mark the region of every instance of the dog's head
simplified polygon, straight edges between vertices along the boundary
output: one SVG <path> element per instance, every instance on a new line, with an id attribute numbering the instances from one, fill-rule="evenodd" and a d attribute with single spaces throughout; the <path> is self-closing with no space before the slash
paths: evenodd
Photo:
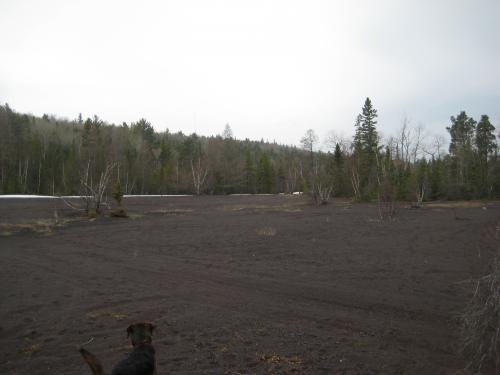
<path id="1" fill-rule="evenodd" d="M 152 340 L 152 334 L 155 327 L 152 323 L 145 322 L 143 323 L 135 323 L 130 325 L 127 329 L 127 337 L 131 337 L 132 345 L 134 346 L 145 343 L 151 344 Z"/>

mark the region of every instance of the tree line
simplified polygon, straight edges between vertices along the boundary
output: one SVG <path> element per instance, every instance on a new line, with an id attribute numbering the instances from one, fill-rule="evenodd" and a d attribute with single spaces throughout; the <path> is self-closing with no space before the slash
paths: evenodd
<path id="1" fill-rule="evenodd" d="M 145 118 L 129 124 L 108 124 L 96 116 L 84 120 L 81 115 L 73 121 L 46 115 L 40 117 L 16 112 L 7 105 L 0 105 L 0 194 L 15 194 L 82 195 L 90 188 L 106 181 L 103 192 L 108 195 L 116 185 L 126 194 L 178 194 L 287 193 L 298 191 L 309 192 L 320 202 L 326 202 L 331 195 L 366 200 L 392 201 L 401 200 L 418 201 L 440 199 L 476 199 L 496 198 L 500 196 L 500 163 L 498 159 L 495 129 L 486 114 L 477 122 L 463 111 L 451 119 L 447 129 L 451 139 L 446 152 L 442 137 L 434 137 L 431 145 L 425 137 L 423 127 L 413 127 L 405 118 L 399 133 L 383 141 L 377 129 L 377 112 L 368 97 L 354 125 L 355 134 L 352 140 L 333 135 L 328 138 L 329 151 L 320 150 L 318 137 L 313 130 L 307 130 L 298 147 L 267 142 L 235 139 L 229 124 L 220 135 L 208 137 L 192 134 L 157 132 Z"/>

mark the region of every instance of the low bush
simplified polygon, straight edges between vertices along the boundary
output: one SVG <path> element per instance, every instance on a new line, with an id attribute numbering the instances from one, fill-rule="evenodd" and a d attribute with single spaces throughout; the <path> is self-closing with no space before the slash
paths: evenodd
<path id="1" fill-rule="evenodd" d="M 128 216 L 127 212 L 122 208 L 117 208 L 119 209 L 111 210 L 110 213 L 110 217 L 116 217 L 123 218 L 127 218 Z"/>
<path id="2" fill-rule="evenodd" d="M 495 260 L 492 265 L 491 273 L 481 278 L 476 281 L 473 296 L 461 317 L 462 325 L 462 337 L 463 341 L 462 352 L 470 361 L 468 367 L 474 371 L 481 371 L 481 369 L 494 369 L 496 374 L 500 372 L 500 260 Z"/>

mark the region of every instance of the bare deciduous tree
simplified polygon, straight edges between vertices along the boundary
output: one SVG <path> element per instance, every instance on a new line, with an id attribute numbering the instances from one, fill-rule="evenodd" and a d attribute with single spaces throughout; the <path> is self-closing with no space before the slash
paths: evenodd
<path id="1" fill-rule="evenodd" d="M 85 203 L 86 211 L 90 214 L 94 212 L 98 215 L 101 211 L 101 207 L 107 203 L 103 199 L 103 198 L 108 186 L 109 181 L 112 171 L 116 167 L 116 163 L 112 162 L 108 162 L 100 175 L 98 180 L 94 183 L 91 171 L 91 163 L 89 160 L 82 174 L 80 180 L 82 197 Z"/>
<path id="2" fill-rule="evenodd" d="M 434 135 L 432 142 L 427 144 L 424 144 L 423 148 L 423 152 L 427 155 L 431 157 L 433 159 L 441 159 L 442 153 L 442 148 L 443 148 L 446 141 L 443 135 Z"/>
<path id="3" fill-rule="evenodd" d="M 396 208 L 395 203 L 396 197 L 395 190 L 395 186 L 393 178 L 393 169 L 392 160 L 389 148 L 386 148 L 385 160 L 380 160 L 378 153 L 376 157 L 377 167 L 378 172 L 377 177 L 378 186 L 377 191 L 377 197 L 379 216 L 382 221 L 387 219 L 392 220 L 396 213 Z"/>
<path id="4" fill-rule="evenodd" d="M 317 205 L 322 205 L 327 204 L 330 200 L 332 196 L 333 191 L 333 187 L 328 183 L 317 182 L 315 186 L 314 197 L 315 201 Z"/>
<path id="5" fill-rule="evenodd" d="M 192 159 L 191 158 L 190 162 L 193 180 L 193 184 L 195 189 L 195 192 L 198 196 L 201 192 L 201 189 L 204 183 L 208 173 L 208 167 L 202 165 L 201 157 L 200 155 L 194 163 Z"/>
<path id="6" fill-rule="evenodd" d="M 409 166 L 411 163 L 415 163 L 422 155 L 424 151 L 424 141 L 426 137 L 424 125 L 420 124 L 416 126 L 411 126 L 411 121 L 408 117 L 404 117 L 401 129 L 397 138 L 391 142 L 393 150 L 392 151 L 395 155 L 397 160 L 399 160 L 403 162 L 405 166 Z"/>
<path id="7" fill-rule="evenodd" d="M 288 168 L 287 176 L 286 181 L 286 188 L 288 193 L 292 193 L 296 191 L 299 185 L 299 181 L 302 185 L 304 180 L 302 161 L 293 159 L 290 164 Z"/>
<path id="8" fill-rule="evenodd" d="M 356 156 L 352 156 L 351 158 L 350 173 L 351 184 L 353 189 L 354 196 L 354 200 L 359 201 L 361 198 L 361 182 L 359 169 L 359 160 Z"/>
<path id="9" fill-rule="evenodd" d="M 233 133 L 232 129 L 229 124 L 226 124 L 224 130 L 222 134 L 222 138 L 227 139 L 232 139 L 233 137 Z"/>
<path id="10" fill-rule="evenodd" d="M 352 146 L 352 142 L 350 138 L 341 133 L 334 131 L 330 131 L 328 134 L 324 143 L 327 148 L 333 152 L 333 149 L 334 151 L 337 144 L 338 144 L 343 154 L 348 154 L 348 152 Z"/>

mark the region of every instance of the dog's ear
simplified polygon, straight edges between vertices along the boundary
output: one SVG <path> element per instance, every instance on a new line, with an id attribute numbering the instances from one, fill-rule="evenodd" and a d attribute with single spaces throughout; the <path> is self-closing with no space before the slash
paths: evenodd
<path id="1" fill-rule="evenodd" d="M 133 332 L 134 330 L 134 324 L 132 324 L 128 326 L 127 331 L 127 337 L 128 339 Z"/>
<path id="2" fill-rule="evenodd" d="M 153 332 L 156 327 L 154 324 L 150 323 L 148 323 L 148 326 L 152 335 Z"/>

